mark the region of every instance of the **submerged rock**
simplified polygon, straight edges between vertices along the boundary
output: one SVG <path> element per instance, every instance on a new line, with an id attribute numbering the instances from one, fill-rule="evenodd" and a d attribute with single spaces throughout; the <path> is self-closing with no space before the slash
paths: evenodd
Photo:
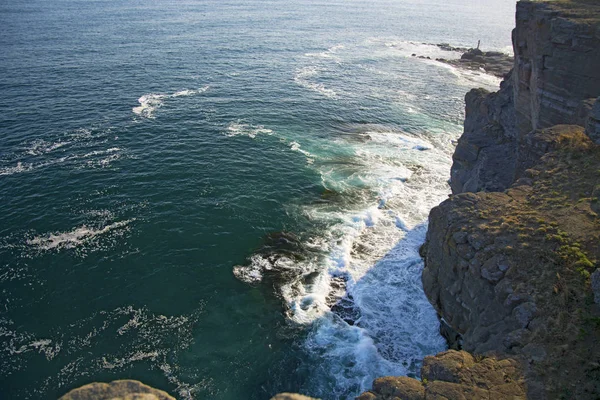
<path id="1" fill-rule="evenodd" d="M 74 389 L 62 396 L 59 400 L 174 400 L 176 399 L 164 391 L 153 388 L 138 381 L 132 380 L 118 380 L 108 383 L 95 382 L 85 385 L 79 388 Z"/>

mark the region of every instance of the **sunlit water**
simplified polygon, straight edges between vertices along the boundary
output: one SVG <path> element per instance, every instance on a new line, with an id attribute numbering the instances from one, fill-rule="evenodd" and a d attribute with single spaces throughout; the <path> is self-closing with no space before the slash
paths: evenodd
<path id="1" fill-rule="evenodd" d="M 481 39 L 483 48 L 509 51 L 514 8 L 512 1 L 423 0 L 369 1 L 63 1 L 7 1 L 0 4 L 0 395 L 9 399 L 49 399 L 90 381 L 135 378 L 185 399 L 267 399 L 278 391 L 298 391 L 326 399 L 349 398 L 370 387 L 373 377 L 392 374 L 418 376 L 421 357 L 444 349 L 435 313 L 421 290 L 419 247 L 425 238 L 427 212 L 447 196 L 453 141 L 461 132 L 464 92 L 477 85 L 493 90 L 500 81 L 483 73 L 461 71 L 440 63 L 410 56 L 459 57 L 424 42 L 471 46 Z"/>

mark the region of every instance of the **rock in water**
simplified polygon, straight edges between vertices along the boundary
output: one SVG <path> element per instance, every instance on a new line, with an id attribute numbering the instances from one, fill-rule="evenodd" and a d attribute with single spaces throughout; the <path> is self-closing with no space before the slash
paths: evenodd
<path id="1" fill-rule="evenodd" d="M 72 390 L 58 400 L 177 400 L 164 391 L 153 388 L 138 381 L 132 380 L 118 380 L 108 383 L 97 382 L 88 384 Z"/>

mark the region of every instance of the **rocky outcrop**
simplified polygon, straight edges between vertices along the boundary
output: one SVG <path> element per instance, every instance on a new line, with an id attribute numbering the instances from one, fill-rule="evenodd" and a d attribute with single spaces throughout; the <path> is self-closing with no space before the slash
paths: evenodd
<path id="1" fill-rule="evenodd" d="M 517 25 L 513 33 L 513 44 L 515 56 L 513 72 L 505 78 L 498 93 L 487 93 L 481 89 L 474 89 L 466 95 L 465 131 L 458 143 L 451 172 L 451 185 L 453 194 L 471 191 L 501 191 L 507 189 L 522 171 L 519 167 L 531 155 L 524 140 L 530 132 L 559 124 L 576 124 L 586 127 L 586 132 L 596 143 L 600 143 L 600 104 L 595 100 L 600 94 L 600 30 L 598 22 L 600 14 L 600 4 L 592 2 L 541 2 L 519 1 L 517 5 Z"/>
<path id="2" fill-rule="evenodd" d="M 108 383 L 103 383 L 97 382 L 88 384 L 84 386 L 72 390 L 58 400 L 174 400 L 176 399 L 163 391 L 156 389 L 134 380 L 118 380 Z"/>
<path id="3" fill-rule="evenodd" d="M 483 190 L 488 191 L 496 191 L 505 189 L 513 182 L 515 171 L 515 156 L 517 148 L 512 80 L 510 76 L 502 82 L 500 92 L 490 93 L 483 89 L 472 89 L 466 96 L 466 113 L 464 127 L 464 133 L 458 141 L 453 157 L 450 182 L 453 193 L 458 193 Z"/>
<path id="4" fill-rule="evenodd" d="M 587 116 L 587 120 L 582 121 L 585 123 L 586 130 L 586 134 L 596 143 L 600 143 L 600 97 L 592 103 Z"/>
<path id="5" fill-rule="evenodd" d="M 493 357 L 483 357 L 475 358 L 467 352 L 450 350 L 434 356 L 424 358 L 421 373 L 422 381 L 406 377 L 389 377 L 379 378 L 374 381 L 372 390 L 362 394 L 356 399 L 361 400 L 386 400 L 391 399 L 414 400 L 437 399 L 465 399 L 474 400 L 505 399 L 509 398 L 514 400 L 525 399 L 525 389 L 519 363 L 512 359 L 499 360 Z"/>
<path id="6" fill-rule="evenodd" d="M 597 398 L 600 394 L 600 348 L 596 345 L 600 340 L 600 309 L 593 300 L 598 294 L 598 261 L 600 257 L 600 220 L 596 206 L 600 192 L 600 146 L 593 144 L 580 126 L 558 126 L 528 134 L 524 139 L 532 156 L 526 161 L 536 166 L 523 165 L 522 177 L 505 192 L 464 193 L 450 198 L 432 210 L 424 253 L 426 264 L 423 274 L 424 289 L 433 305 L 448 324 L 462 335 L 463 349 L 478 354 L 492 353 L 521 360 L 524 364 L 529 398 L 555 398 L 569 394 L 567 398 Z"/>
<path id="7" fill-rule="evenodd" d="M 497 394 L 479 374 L 481 366 L 467 353 L 442 353 L 424 360 L 421 383 L 407 378 L 387 378 L 376 380 L 372 391 L 362 395 L 360 399 L 423 398 L 458 399 L 523 397 L 522 389 L 531 399 L 600 399 L 600 216 L 600 45 L 600 3 L 596 0 L 534 2 L 521 0 L 517 5 L 517 25 L 513 33 L 515 61 L 513 70 L 495 94 L 476 88 L 467 94 L 464 133 L 457 143 L 451 174 L 452 196 L 431 211 L 426 242 L 422 249 L 425 265 L 422 278 L 425 292 L 439 314 L 443 327 L 463 349 L 474 354 L 494 355 L 498 364 L 514 367 L 508 375 L 514 384 L 509 391 Z"/>
<path id="8" fill-rule="evenodd" d="M 482 70 L 497 77 L 504 78 L 509 72 L 513 66 L 513 57 L 501 52 L 489 51 L 485 52 L 478 49 L 468 49 L 463 53 L 459 59 L 451 59 L 449 60 L 441 58 L 435 60 L 462 68 L 473 70 Z"/>

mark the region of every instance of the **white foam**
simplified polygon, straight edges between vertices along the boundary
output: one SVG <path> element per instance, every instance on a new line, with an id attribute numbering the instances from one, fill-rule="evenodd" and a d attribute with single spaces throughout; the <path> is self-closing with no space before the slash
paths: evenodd
<path id="1" fill-rule="evenodd" d="M 138 100 L 139 106 L 132 108 L 133 113 L 143 117 L 151 119 L 154 118 L 154 114 L 163 104 L 165 99 L 175 98 L 185 96 L 190 96 L 206 92 L 209 88 L 209 86 L 204 86 L 203 88 L 195 89 L 187 89 L 168 94 L 152 93 L 141 96 Z"/>
<path id="2" fill-rule="evenodd" d="M 321 367 L 310 378 L 320 389 L 319 395 L 340 398 L 350 398 L 367 389 L 376 376 L 418 374 L 418 365 L 423 356 L 442 350 L 445 344 L 439 335 L 436 315 L 423 293 L 420 280 L 422 265 L 418 250 L 426 231 L 423 224 L 431 208 L 444 199 L 449 191 L 446 175 L 451 163 L 451 146 L 447 136 L 458 136 L 458 130 L 444 136 L 410 134 L 387 126 L 368 125 L 360 135 L 361 141 L 336 138 L 332 146 L 354 156 L 344 162 L 327 162 L 326 155 L 319 154 L 319 163 L 312 164 L 321 175 L 325 187 L 338 192 L 352 194 L 354 201 L 349 204 L 320 204 L 305 206 L 302 210 L 308 219 L 329 227 L 320 239 L 311 243 L 324 257 L 309 256 L 286 267 L 295 269 L 298 277 L 281 286 L 281 294 L 287 305 L 289 318 L 296 323 L 312 326 L 306 344 L 307 353 L 327 362 L 320 362 Z M 332 295 L 340 297 L 347 293 L 356 308 L 359 318 L 353 327 L 331 311 Z M 245 280 L 256 283 L 271 265 L 257 258 L 245 272 Z M 294 151 L 301 150 L 297 141 L 289 144 Z M 339 288 L 340 277 L 345 281 L 345 287 Z"/>
<path id="3" fill-rule="evenodd" d="M 29 171 L 34 167 L 30 164 L 25 164 L 19 161 L 16 165 L 12 167 L 8 167 L 0 168 L 0 176 L 5 175 L 11 175 L 16 173 L 20 173 L 24 172 Z"/>
<path id="4" fill-rule="evenodd" d="M 71 141 L 66 141 L 48 142 L 44 140 L 39 139 L 32 142 L 31 146 L 25 152 L 30 155 L 36 156 L 44 154 L 49 153 L 64 146 L 68 145 L 72 143 Z"/>
<path id="5" fill-rule="evenodd" d="M 417 56 L 430 57 L 430 59 L 435 60 L 435 58 L 457 59 L 461 56 L 460 52 L 448 51 L 442 49 L 436 45 L 432 44 L 427 44 L 411 41 L 388 41 L 383 44 L 388 48 L 391 49 L 394 53 L 405 57 L 413 57 L 413 53 Z M 371 40 L 376 43 L 382 42 L 380 39 L 375 38 Z M 426 61 L 428 59 L 418 59 Z"/>
<path id="6" fill-rule="evenodd" d="M 321 71 L 318 67 L 314 66 L 307 66 L 298 69 L 295 74 L 294 80 L 297 84 L 308 89 L 316 92 L 322 95 L 331 99 L 337 99 L 338 97 L 337 93 L 333 89 L 327 88 L 324 84 L 314 81 Z"/>
<path id="7" fill-rule="evenodd" d="M 90 241 L 96 237 L 110 232 L 114 230 L 124 229 L 136 219 L 131 219 L 127 220 L 114 222 L 101 228 L 95 228 L 84 225 L 67 232 L 59 232 L 35 237 L 26 241 L 27 244 L 41 251 L 46 251 L 75 248 L 84 244 Z"/>
<path id="8" fill-rule="evenodd" d="M 290 150 L 295 151 L 305 155 L 307 159 L 307 163 L 311 165 L 314 161 L 314 156 L 309 152 L 301 148 L 301 146 L 298 142 L 294 141 L 293 140 L 290 144 Z"/>
<path id="9" fill-rule="evenodd" d="M 243 123 L 239 121 L 228 123 L 226 130 L 226 135 L 229 137 L 242 136 L 246 136 L 250 138 L 254 139 L 260 134 L 270 135 L 273 134 L 273 131 L 264 127 L 263 125 L 255 125 Z"/>
<path id="10" fill-rule="evenodd" d="M 320 52 L 306 53 L 303 55 L 306 57 L 310 57 L 327 59 L 331 59 L 337 61 L 335 62 L 340 62 L 341 58 L 335 54 L 340 50 L 341 50 L 345 49 L 345 45 L 339 44 L 329 48 L 325 51 Z"/>

